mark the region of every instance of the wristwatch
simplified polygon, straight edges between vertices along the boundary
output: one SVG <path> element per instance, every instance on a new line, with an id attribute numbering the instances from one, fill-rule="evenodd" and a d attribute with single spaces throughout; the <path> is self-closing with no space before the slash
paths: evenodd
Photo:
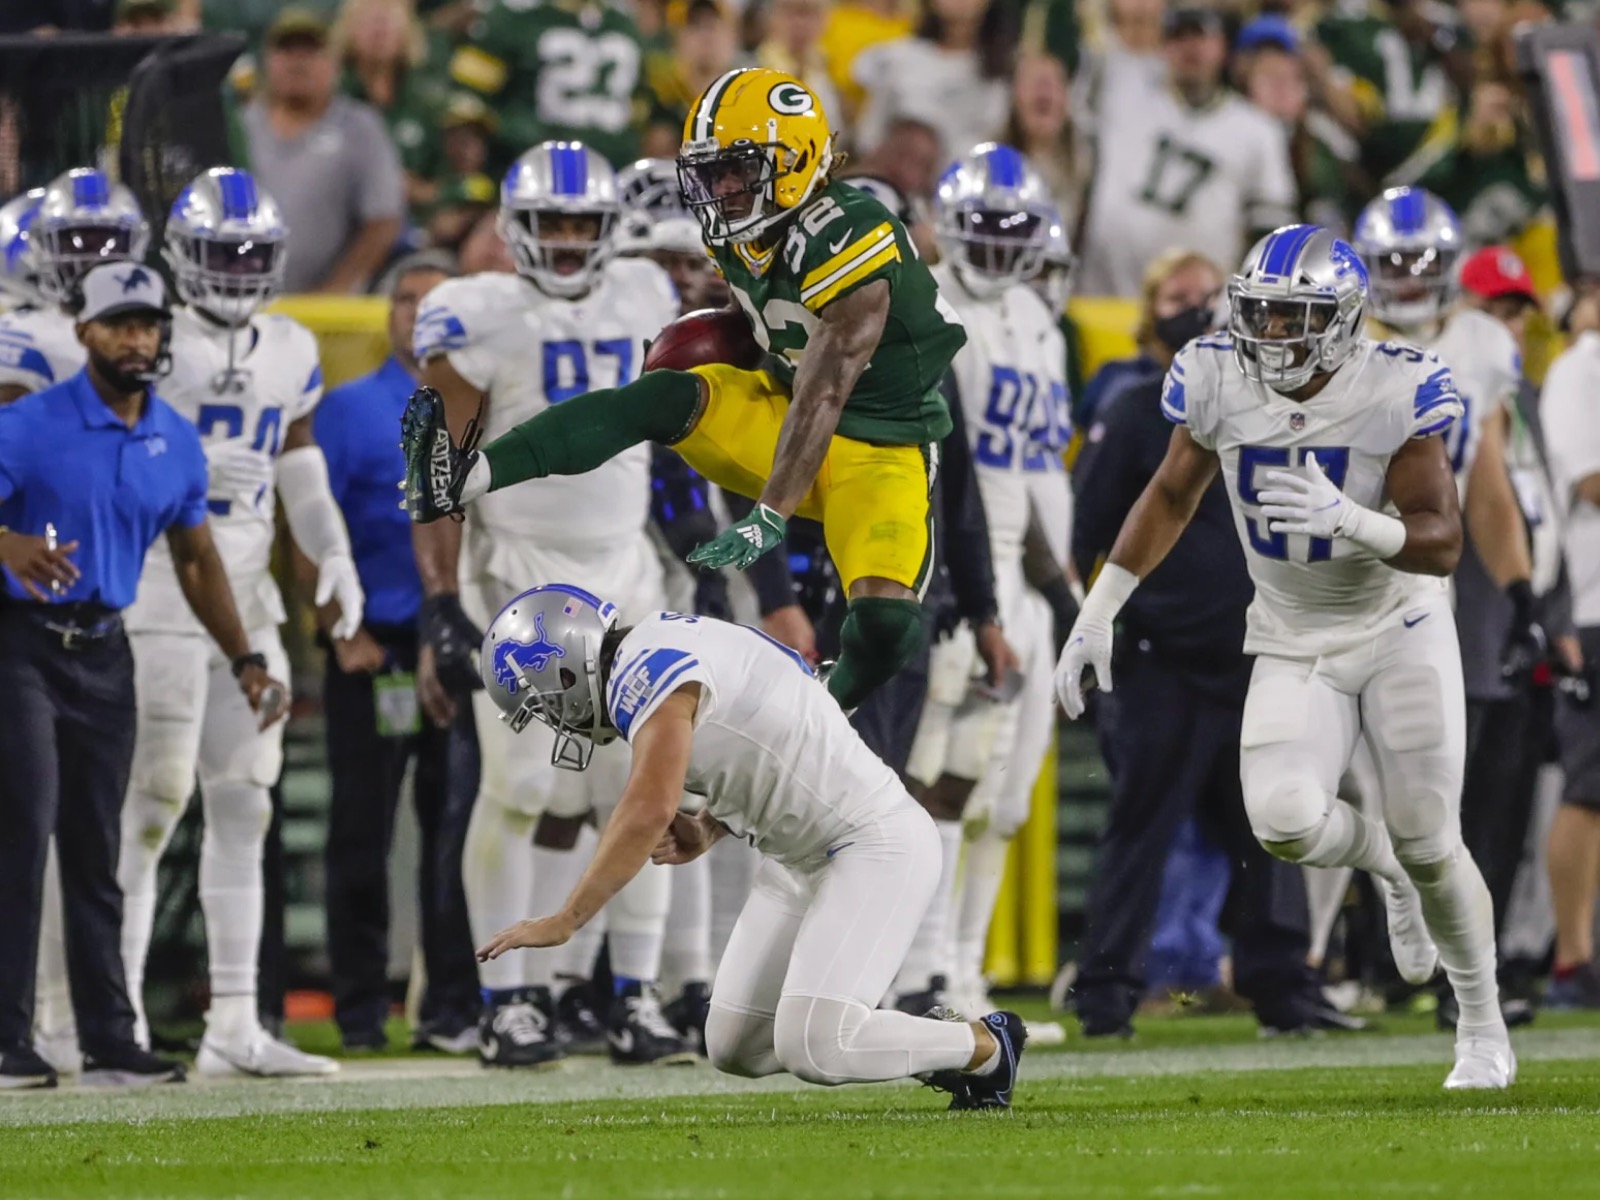
<path id="1" fill-rule="evenodd" d="M 252 666 L 258 667 L 264 671 L 268 669 L 268 663 L 265 655 L 259 652 L 252 652 L 238 656 L 231 661 L 232 674 L 236 679 L 240 678 L 245 670 Z"/>

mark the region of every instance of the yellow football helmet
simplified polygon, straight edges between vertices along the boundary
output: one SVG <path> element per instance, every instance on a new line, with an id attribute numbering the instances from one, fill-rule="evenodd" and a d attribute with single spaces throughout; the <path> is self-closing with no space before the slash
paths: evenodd
<path id="1" fill-rule="evenodd" d="M 683 144 L 677 160 L 680 190 L 711 244 L 746 243 L 757 240 L 807 203 L 821 182 L 826 179 L 833 160 L 832 134 L 818 98 L 794 76 L 766 68 L 739 68 L 720 77 L 700 96 L 686 121 Z"/>

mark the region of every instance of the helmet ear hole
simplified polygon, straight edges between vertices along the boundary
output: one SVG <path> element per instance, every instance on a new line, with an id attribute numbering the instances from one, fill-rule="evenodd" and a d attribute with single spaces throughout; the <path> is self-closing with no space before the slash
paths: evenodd
<path id="1" fill-rule="evenodd" d="M 569 689 L 575 687 L 577 682 L 577 677 L 575 673 L 566 667 L 561 667 L 559 673 L 560 681 L 564 689 Z"/>

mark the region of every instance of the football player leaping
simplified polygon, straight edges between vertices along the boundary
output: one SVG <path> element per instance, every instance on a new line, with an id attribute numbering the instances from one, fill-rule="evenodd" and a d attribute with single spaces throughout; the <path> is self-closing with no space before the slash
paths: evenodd
<path id="1" fill-rule="evenodd" d="M 887 766 L 868 750 L 800 656 L 752 628 L 662 611 L 621 629 L 615 607 L 574 586 L 554 585 L 525 591 L 502 610 L 484 640 L 485 685 L 513 731 L 537 720 L 556 730 L 556 752 L 584 764 L 593 745 L 621 737 L 633 747 L 632 771 L 587 872 L 555 914 L 517 922 L 486 940 L 478 956 L 491 962 L 514 947 L 562 945 L 651 860 L 676 865 L 694 860 L 725 834 L 747 838 L 766 857 L 718 968 L 705 1032 L 707 1057 L 724 1072 L 756 1078 L 784 1071 L 824 1085 L 919 1076 L 954 1095 L 953 1108 L 1007 1107 L 1026 1037 L 1020 1017 L 1001 1011 L 967 1024 L 878 1009 L 932 895 L 940 872 L 938 839 L 930 819 Z M 684 790 L 705 798 L 705 808 L 695 815 L 678 811 Z"/>
<path id="2" fill-rule="evenodd" d="M 930 568 L 929 485 L 936 465 L 934 445 L 951 427 L 938 384 L 965 335 L 897 219 L 873 197 L 832 179 L 832 134 L 817 98 L 792 76 L 764 68 L 729 71 L 705 91 L 690 114 L 678 163 L 683 195 L 701 222 L 710 250 L 772 365 L 755 372 L 717 364 L 647 374 L 632 386 L 595 391 L 542 413 L 478 453 L 455 449 L 475 411 L 470 400 L 418 393 L 408 414 L 408 505 L 418 521 L 432 521 L 490 492 L 545 475 L 583 473 L 647 440 L 671 444 L 702 476 L 759 502 L 750 515 L 699 550 L 697 561 L 709 567 L 744 566 L 780 543 L 787 519 L 797 512 L 821 521 L 850 602 L 829 690 L 850 709 L 919 650 L 924 628 L 919 598 Z"/>
<path id="3" fill-rule="evenodd" d="M 1441 959 L 1460 1006 L 1455 1066 L 1444 1084 L 1450 1088 L 1505 1088 L 1517 1069 L 1497 1000 L 1492 906 L 1482 876 L 1461 842 L 1459 809 L 1465 746 L 1465 705 L 1460 652 L 1444 582 L 1459 558 L 1462 534 L 1457 493 L 1442 435 L 1463 413 L 1448 370 L 1433 353 L 1360 336 L 1368 295 L 1367 271 L 1351 246 L 1316 226 L 1286 226 L 1258 242 L 1230 284 L 1230 334 L 1199 337 L 1178 354 L 1166 379 L 1162 410 L 1176 426 L 1165 461 L 1130 514 L 1062 652 L 1055 687 L 1069 717 L 1082 715 L 1085 670 L 1109 690 L 1114 617 L 1140 580 L 1163 559 L 1221 466 L 1255 587 L 1244 649 L 1257 656 L 1242 723 L 1241 770 L 1244 797 L 1256 836 L 1268 850 L 1291 862 L 1366 869 L 1384 892 L 1397 967 L 1408 980 L 1425 983 Z M 1377 767 L 1387 828 L 1337 797 L 1336 788 L 1359 738 L 1365 740 Z"/>
<path id="4" fill-rule="evenodd" d="M 292 319 L 259 311 L 280 289 L 289 233 L 275 202 L 245 170 L 216 167 L 195 179 L 175 200 L 166 228 L 164 251 L 185 306 L 174 313 L 170 373 L 159 386 L 163 398 L 197 426 L 207 452 L 210 520 L 255 659 L 276 678 L 288 679 L 288 661 L 278 631 L 286 613 L 270 570 L 278 495 L 296 544 L 318 568 L 317 603 L 338 602 L 341 612 L 334 636 L 349 637 L 359 625 L 364 603 L 345 524 L 330 491 L 325 460 L 312 437 L 312 414 L 323 390 L 317 345 L 311 333 Z M 182 605 L 172 557 L 158 544 L 147 559 L 135 603 L 127 612 L 139 704 L 134 759 L 123 817 L 118 879 L 125 897 L 122 953 L 141 1040 L 148 1037 L 140 994 L 154 917 L 158 863 L 199 778 L 205 825 L 200 855 L 199 894 L 206 930 L 212 998 L 196 1066 L 201 1074 L 276 1076 L 332 1073 L 338 1064 L 276 1040 L 258 1023 L 256 966 L 263 918 L 262 852 L 271 814 L 270 789 L 282 767 L 282 723 L 262 729 L 233 684 L 242 664 L 226 659 Z"/>
<path id="5" fill-rule="evenodd" d="M 643 362 L 645 341 L 678 315 L 678 301 L 667 275 L 651 261 L 615 257 L 620 205 L 611 168 L 598 154 L 575 142 L 547 142 L 522 154 L 504 177 L 499 221 L 518 272 L 464 277 L 440 284 L 423 300 L 413 340 L 425 382 L 471 414 L 481 411 L 491 436 L 582 402 L 591 388 L 617 388 L 634 380 Z M 527 581 L 581 578 L 610 592 L 635 617 L 663 606 L 662 568 L 646 529 L 651 515 L 651 449 L 643 444 L 592 463 L 585 473 L 490 497 L 476 506 L 464 527 L 447 521 L 416 531 L 429 621 L 461 649 Z M 471 923 L 480 940 L 549 895 L 551 905 L 564 895 L 583 863 L 555 842 L 582 848 L 578 823 L 593 808 L 603 819 L 614 805 L 628 767 L 624 748 L 603 755 L 593 775 L 584 779 L 556 770 L 546 755 L 515 754 L 491 702 L 475 697 L 483 769 L 464 850 L 464 879 Z M 608 912 L 611 963 L 619 988 L 610 1014 L 609 1053 L 620 1063 L 665 1062 L 689 1057 L 686 1045 L 661 1015 L 656 992 L 670 884 L 667 872 L 650 869 L 631 881 Z M 557 974 L 589 975 L 593 956 L 580 946 L 577 961 L 549 952 L 515 956 L 484 967 L 480 981 L 487 995 L 479 1032 L 480 1058 L 488 1066 L 540 1066 L 564 1054 L 551 1023 Z M 536 826 L 545 850 L 539 854 L 533 840 Z"/>

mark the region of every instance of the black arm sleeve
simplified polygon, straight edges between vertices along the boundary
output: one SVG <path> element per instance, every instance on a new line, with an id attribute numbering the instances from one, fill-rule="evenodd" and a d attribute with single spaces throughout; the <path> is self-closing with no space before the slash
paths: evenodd
<path id="1" fill-rule="evenodd" d="M 959 614 L 973 626 L 995 619 L 998 613 L 987 523 L 966 433 L 960 395 L 952 373 L 947 373 L 941 387 L 951 412 L 953 427 L 941 444 L 940 503 L 937 519 L 943 526 L 942 546 Z"/>

